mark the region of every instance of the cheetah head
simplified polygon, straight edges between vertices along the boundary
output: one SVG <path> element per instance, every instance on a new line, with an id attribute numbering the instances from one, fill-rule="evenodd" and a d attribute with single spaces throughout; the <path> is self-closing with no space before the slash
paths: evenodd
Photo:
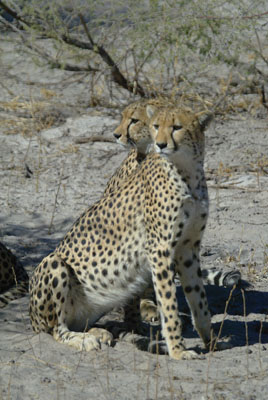
<path id="1" fill-rule="evenodd" d="M 139 152 L 146 153 L 147 146 L 151 143 L 151 139 L 150 132 L 148 126 L 149 120 L 146 111 L 146 102 L 141 100 L 132 103 L 124 109 L 122 113 L 122 117 L 120 125 L 117 128 L 114 133 L 114 136 L 119 144 L 126 146 L 136 146 Z"/>
<path id="2" fill-rule="evenodd" d="M 146 99 L 142 99 L 132 103 L 126 107 L 122 113 L 122 118 L 120 124 L 115 131 L 114 136 L 119 144 L 126 146 L 135 146 L 138 150 L 139 153 L 145 154 L 150 148 L 152 141 L 149 129 L 149 117 L 146 110 L 147 105 L 150 105 L 157 109 L 164 106 L 168 106 L 174 105 L 168 99 L 157 97 L 159 98 Z"/>
<path id="3" fill-rule="evenodd" d="M 149 104 L 146 109 L 147 114 L 150 119 L 149 126 L 154 145 L 154 150 L 164 156 L 175 155 L 181 157 L 186 157 L 190 159 L 196 159 L 203 157 L 204 147 L 204 130 L 207 125 L 206 118 L 204 118 L 204 113 L 195 114 L 192 110 L 188 108 L 166 107 L 157 109 Z"/>

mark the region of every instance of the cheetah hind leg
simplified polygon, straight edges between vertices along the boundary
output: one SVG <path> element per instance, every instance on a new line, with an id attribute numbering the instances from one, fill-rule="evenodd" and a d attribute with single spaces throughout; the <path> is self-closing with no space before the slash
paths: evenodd
<path id="1" fill-rule="evenodd" d="M 72 321 L 72 315 L 75 316 L 76 310 L 80 307 L 79 303 L 71 305 L 66 299 L 70 298 L 79 299 L 79 295 L 77 295 L 82 288 L 78 282 L 72 269 L 55 253 L 51 253 L 49 256 L 45 257 L 36 269 L 30 283 L 30 314 L 33 330 L 37 333 L 41 331 L 51 333 L 55 340 L 73 347 L 79 350 L 84 350 L 89 351 L 101 348 L 101 343 L 110 344 L 112 341 L 112 336 L 108 331 L 93 328 L 88 332 L 78 332 L 69 330 L 67 320 Z M 39 286 L 40 282 L 40 277 L 42 277 L 47 292 L 46 296 L 42 296 Z"/>

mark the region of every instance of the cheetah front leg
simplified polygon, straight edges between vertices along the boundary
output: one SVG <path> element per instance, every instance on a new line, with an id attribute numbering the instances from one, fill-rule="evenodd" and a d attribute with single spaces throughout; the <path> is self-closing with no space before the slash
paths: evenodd
<path id="1" fill-rule="evenodd" d="M 154 287 L 161 319 L 162 330 L 162 334 L 165 339 L 170 357 L 177 360 L 198 358 L 198 354 L 193 351 L 187 350 L 186 351 L 182 335 L 182 324 L 178 310 L 178 304 L 176 296 L 176 287 L 174 281 L 174 269 L 169 249 L 157 249 L 149 252 L 149 257 L 152 267 L 152 275 Z"/>
<path id="2" fill-rule="evenodd" d="M 194 326 L 205 345 L 208 348 L 213 337 L 213 332 L 211 326 L 211 319 L 205 290 L 203 285 L 202 272 L 200 266 L 199 253 L 198 249 L 193 247 L 192 249 L 191 244 L 182 247 L 176 255 L 176 267 L 179 274 L 182 287 L 191 311 L 193 323 Z"/>

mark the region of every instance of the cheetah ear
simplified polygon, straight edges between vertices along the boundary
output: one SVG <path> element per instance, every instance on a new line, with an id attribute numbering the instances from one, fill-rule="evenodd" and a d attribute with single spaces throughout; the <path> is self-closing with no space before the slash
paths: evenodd
<path id="1" fill-rule="evenodd" d="M 211 111 L 207 110 L 196 114 L 196 116 L 199 122 L 201 130 L 203 131 L 208 127 L 210 123 L 214 118 L 215 114 Z"/>
<path id="2" fill-rule="evenodd" d="M 157 109 L 157 108 L 152 105 L 148 104 L 146 107 L 146 113 L 149 119 L 151 119 L 154 114 L 156 113 Z"/>

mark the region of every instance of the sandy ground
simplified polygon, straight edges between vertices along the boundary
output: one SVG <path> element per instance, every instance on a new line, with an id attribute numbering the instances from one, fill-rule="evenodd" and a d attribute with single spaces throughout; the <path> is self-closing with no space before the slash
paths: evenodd
<path id="1" fill-rule="evenodd" d="M 224 288 L 206 287 L 215 330 L 222 328 L 222 335 L 230 338 L 233 349 L 203 355 L 204 359 L 188 361 L 175 361 L 164 355 L 151 354 L 135 344 L 120 340 L 112 347 L 89 353 L 79 352 L 56 342 L 47 334 L 35 335 L 31 330 L 28 312 L 28 297 L 16 300 L 0 311 L 0 399 L 117 399 L 121 400 L 134 399 L 173 399 L 268 399 L 268 294 L 267 289 L 268 255 L 268 145 L 267 112 L 260 108 L 252 112 L 238 112 L 215 120 L 207 131 L 206 166 L 210 199 L 210 215 L 202 247 L 202 268 L 215 266 L 226 270 L 237 268 L 241 271 L 243 279 L 251 283 L 251 287 L 242 292 L 238 287 L 234 292 Z M 1 181 L 0 200 L 0 240 L 18 256 L 30 274 L 41 259 L 51 251 L 83 210 L 100 197 L 110 176 L 127 154 L 125 150 L 114 143 L 104 141 L 112 138 L 112 133 L 118 122 L 118 111 L 104 108 L 87 108 L 88 88 L 70 73 L 36 67 L 29 58 L 16 52 L 9 43 L 2 42 L 0 102 L 0 177 Z M 51 129 L 42 129 L 42 119 L 33 107 L 40 101 L 41 117 L 45 112 L 55 115 Z M 185 333 L 187 347 L 202 347 L 202 342 L 189 326 Z M 183 295 L 178 287 L 180 309 L 185 310 Z M 98 136 L 102 141 L 91 142 L 86 139 Z M 107 318 L 119 318 L 115 312 Z"/>

